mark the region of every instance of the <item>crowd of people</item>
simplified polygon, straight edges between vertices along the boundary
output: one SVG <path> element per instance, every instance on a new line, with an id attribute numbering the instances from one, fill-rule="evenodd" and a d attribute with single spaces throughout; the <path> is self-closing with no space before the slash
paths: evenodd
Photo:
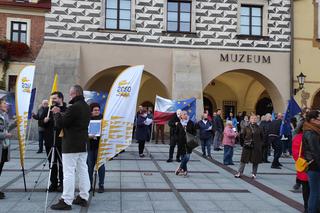
<path id="1" fill-rule="evenodd" d="M 260 116 L 253 113 L 246 115 L 246 111 L 235 116 L 232 112 L 223 117 L 222 110 L 218 109 L 212 115 L 206 109 L 199 121 L 192 121 L 189 117 L 187 111 L 177 110 L 168 123 L 169 129 L 169 154 L 168 163 L 173 162 L 175 148 L 177 147 L 175 159 L 180 163 L 174 174 L 181 176 L 188 176 L 188 162 L 195 146 L 194 141 L 199 139 L 202 153 L 202 157 L 210 159 L 214 158 L 212 150 L 223 151 L 223 165 L 234 165 L 233 158 L 234 147 L 238 144 L 242 146 L 242 150 L 240 162 L 235 178 L 241 178 L 247 163 L 252 163 L 252 169 L 251 178 L 256 179 L 259 163 L 271 163 L 271 169 L 280 169 L 284 166 L 280 162 L 280 157 L 293 157 L 294 161 L 302 156 L 308 163 L 308 171 L 297 172 L 296 183 L 293 189 L 299 189 L 302 185 L 305 213 L 318 213 L 320 194 L 320 112 L 303 109 L 302 113 L 291 119 L 290 129 L 285 131 L 280 130 L 283 122 L 283 114 L 279 113 L 273 120 L 271 114 Z M 50 207 L 55 210 L 71 210 L 73 203 L 84 207 L 88 205 L 89 193 L 93 188 L 93 175 L 99 147 L 99 136 L 88 134 L 88 125 L 91 120 L 101 120 L 102 116 L 99 104 L 95 103 L 88 105 L 85 101 L 82 88 L 78 85 L 71 87 L 69 92 L 70 100 L 68 107 L 61 92 L 55 92 L 51 94 L 50 101 L 43 100 L 37 112 L 32 117 L 38 121 L 39 133 L 39 148 L 37 153 L 42 153 L 44 145 L 51 171 L 49 192 L 63 192 L 60 200 Z M 140 105 L 134 121 L 134 137 L 138 144 L 139 157 L 145 157 L 144 150 L 146 141 L 150 141 L 152 137 L 153 125 L 151 125 L 153 118 L 152 108 L 146 109 Z M 7 107 L 4 99 L 0 99 L 0 176 L 4 163 L 10 159 L 10 148 L 9 138 L 13 137 L 10 131 L 16 126 L 14 121 L 10 123 L 6 113 Z M 98 169 L 98 193 L 104 193 L 105 165 Z M 161 136 L 161 142 L 165 144 L 164 137 L 165 123 L 157 123 L 156 144 Z M 75 199 L 75 175 L 79 176 L 79 193 Z M 272 164 L 268 159 L 271 154 L 273 149 L 273 159 Z M 5 199 L 5 194 L 0 191 L 0 199 Z"/>
<path id="2" fill-rule="evenodd" d="M 188 149 L 187 138 L 188 133 L 198 136 L 201 142 L 202 157 L 212 159 L 211 145 L 215 151 L 224 150 L 223 165 L 234 165 L 233 160 L 233 150 L 237 142 L 243 147 L 238 171 L 235 175 L 235 178 L 240 178 L 243 174 L 246 164 L 252 163 L 252 172 L 251 176 L 254 180 L 257 176 L 258 166 L 261 163 L 271 163 L 272 169 L 282 169 L 283 165 L 280 162 L 280 158 L 292 158 L 296 160 L 301 156 L 308 161 L 308 172 L 297 172 L 296 184 L 292 187 L 297 191 L 302 186 L 305 212 L 310 213 L 320 213 L 320 115 L 320 111 L 311 111 L 306 107 L 301 113 L 291 119 L 290 128 L 285 131 L 281 129 L 284 117 L 282 113 L 278 113 L 276 117 L 272 119 L 272 115 L 268 113 L 262 116 L 256 115 L 252 112 L 248 117 L 245 113 L 239 113 L 237 117 L 230 113 L 226 118 L 225 127 L 222 117 L 222 113 L 220 109 L 213 113 L 212 118 L 206 109 L 200 121 L 196 122 L 189 120 L 187 112 L 179 110 L 176 113 L 168 123 L 170 129 L 169 156 L 168 163 L 172 162 L 175 147 L 177 146 L 176 162 L 182 162 L 176 171 L 176 175 L 187 175 L 187 164 L 193 149 Z M 273 149 L 273 161 L 271 162 L 268 159 L 272 152 Z"/>

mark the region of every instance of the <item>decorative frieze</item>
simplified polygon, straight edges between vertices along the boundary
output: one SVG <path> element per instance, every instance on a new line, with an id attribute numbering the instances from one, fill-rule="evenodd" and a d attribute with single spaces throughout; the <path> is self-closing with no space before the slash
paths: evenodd
<path id="1" fill-rule="evenodd" d="M 195 31 L 190 35 L 163 33 L 166 17 L 164 5 L 166 4 L 166 0 L 135 0 L 135 18 L 133 32 L 119 31 L 101 31 L 101 26 L 104 22 L 102 17 L 104 8 L 102 8 L 102 0 L 88 0 L 84 1 L 74 0 L 52 0 L 52 8 L 51 13 L 46 15 L 46 34 L 45 39 L 56 39 L 58 36 L 60 40 L 73 38 L 75 41 L 80 40 L 89 40 L 96 41 L 100 43 L 104 41 L 109 43 L 113 41 L 125 43 L 126 42 L 141 44 L 148 43 L 155 45 L 184 45 L 207 46 L 223 48 L 223 46 L 227 47 L 260 48 L 269 48 L 286 49 L 290 48 L 290 0 L 274 0 L 268 1 L 268 20 L 266 24 L 267 39 L 259 40 L 242 40 L 237 38 L 239 20 L 238 13 L 239 5 L 237 0 L 196 0 L 194 13 L 195 17 Z"/>

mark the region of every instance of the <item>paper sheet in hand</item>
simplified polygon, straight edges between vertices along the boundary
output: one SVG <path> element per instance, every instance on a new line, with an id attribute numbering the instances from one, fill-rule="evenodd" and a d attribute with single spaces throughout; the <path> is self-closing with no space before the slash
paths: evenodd
<path id="1" fill-rule="evenodd" d="M 149 125 L 154 121 L 152 119 L 147 118 L 145 121 L 146 126 L 147 125 Z"/>
<path id="2" fill-rule="evenodd" d="M 89 135 L 100 136 L 101 132 L 101 120 L 91 120 L 89 124 L 88 131 Z"/>
<path id="3" fill-rule="evenodd" d="M 212 130 L 212 126 L 210 126 L 210 127 L 205 130 L 207 131 L 211 131 Z"/>

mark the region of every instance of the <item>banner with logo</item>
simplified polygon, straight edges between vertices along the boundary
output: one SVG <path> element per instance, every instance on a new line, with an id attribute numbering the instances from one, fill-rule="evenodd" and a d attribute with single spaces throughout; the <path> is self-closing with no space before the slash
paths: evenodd
<path id="1" fill-rule="evenodd" d="M 21 70 L 18 76 L 16 83 L 16 91 L 15 98 L 17 122 L 18 138 L 19 142 L 20 154 L 20 159 L 21 167 L 24 168 L 25 149 L 26 133 L 28 121 L 28 113 L 30 101 L 33 82 L 35 71 L 35 66 L 31 65 L 33 66 L 27 66 Z"/>
<path id="2" fill-rule="evenodd" d="M 96 171 L 102 165 L 104 164 L 105 160 L 114 157 L 118 153 L 128 147 L 132 141 L 132 137 L 135 113 L 140 84 L 144 66 L 133 66 L 135 67 L 130 67 L 125 70 L 117 77 L 110 90 L 107 100 L 102 122 L 102 129 L 96 167 Z"/>

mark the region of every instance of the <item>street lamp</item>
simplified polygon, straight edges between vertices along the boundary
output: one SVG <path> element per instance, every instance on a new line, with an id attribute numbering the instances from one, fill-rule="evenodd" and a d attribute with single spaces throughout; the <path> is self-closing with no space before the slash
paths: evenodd
<path id="1" fill-rule="evenodd" d="M 297 89 L 294 89 L 294 95 L 296 95 L 298 91 L 299 91 L 304 88 L 304 85 L 306 76 L 301 72 L 297 77 L 299 86 Z"/>

